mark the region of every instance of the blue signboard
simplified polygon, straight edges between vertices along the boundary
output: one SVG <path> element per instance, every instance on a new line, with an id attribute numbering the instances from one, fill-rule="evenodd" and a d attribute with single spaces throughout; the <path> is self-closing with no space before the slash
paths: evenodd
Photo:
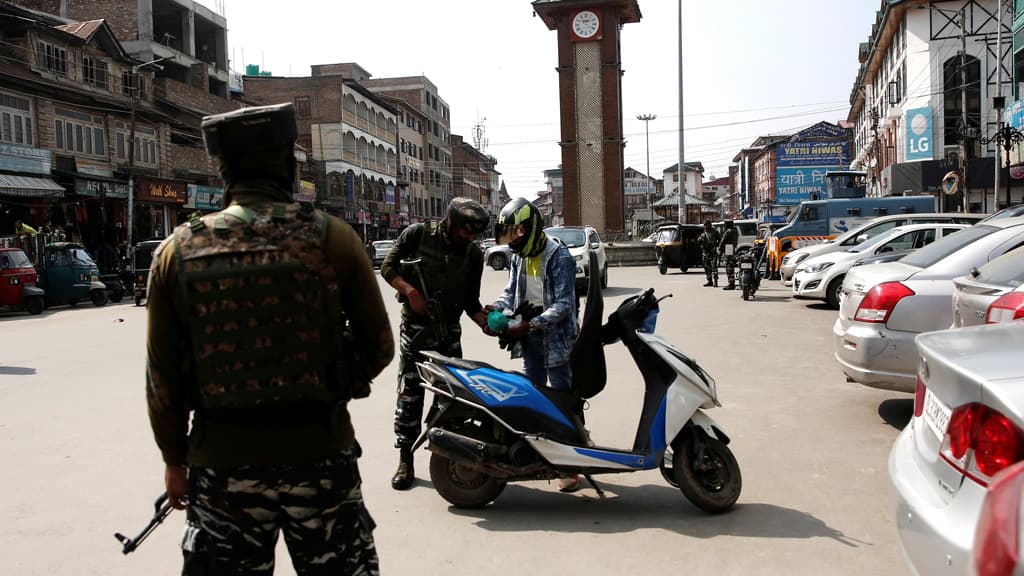
<path id="1" fill-rule="evenodd" d="M 23 173 L 50 175 L 53 161 L 53 154 L 51 150 L 4 143 L 0 143 L 0 170 Z"/>
<path id="2" fill-rule="evenodd" d="M 187 187 L 188 197 L 185 208 L 207 211 L 220 211 L 223 207 L 223 188 L 219 187 L 189 184 Z"/>
<path id="3" fill-rule="evenodd" d="M 778 168 L 776 181 L 777 203 L 785 205 L 798 204 L 803 201 L 814 199 L 827 199 L 827 194 L 825 180 L 825 174 L 830 170 L 842 170 L 841 166 L 821 167 Z"/>
<path id="4" fill-rule="evenodd" d="M 821 142 L 785 142 L 777 145 L 777 167 L 782 168 L 795 168 L 818 167 L 822 166 L 831 167 L 848 165 L 850 156 L 850 141 L 823 141 Z"/>
<path id="5" fill-rule="evenodd" d="M 929 107 L 906 110 L 906 138 L 907 142 L 905 156 L 907 161 L 929 160 L 933 159 L 932 118 L 932 112 Z"/>
<path id="6" fill-rule="evenodd" d="M 776 202 L 781 205 L 794 205 L 807 200 L 828 198 L 824 175 L 831 170 L 842 170 L 847 168 L 849 164 L 851 142 L 845 140 L 799 140 L 779 143 L 776 147 Z M 808 136 L 804 132 L 799 136 Z"/>

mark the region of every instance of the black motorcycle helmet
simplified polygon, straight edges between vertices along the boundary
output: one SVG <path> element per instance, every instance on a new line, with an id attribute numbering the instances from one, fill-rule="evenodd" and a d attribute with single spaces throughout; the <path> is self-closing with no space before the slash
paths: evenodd
<path id="1" fill-rule="evenodd" d="M 201 125 L 207 152 L 210 157 L 218 161 L 220 173 L 226 185 L 224 203 L 229 205 L 231 184 L 246 180 L 267 180 L 279 185 L 281 201 L 291 202 L 296 171 L 294 148 L 297 132 L 293 104 L 287 104 L 243 108 L 231 112 L 204 117 Z"/>
<path id="2" fill-rule="evenodd" d="M 490 224 L 490 215 L 482 205 L 468 198 L 460 197 L 454 197 L 448 205 L 447 217 L 449 234 L 455 235 L 459 229 L 464 229 L 471 234 L 478 235 L 487 230 Z"/>
<path id="3" fill-rule="evenodd" d="M 514 253 L 521 255 L 533 255 L 539 247 L 538 242 L 543 226 L 542 218 L 538 209 L 530 202 L 520 197 L 512 200 L 503 207 L 498 217 L 495 229 L 496 244 L 507 244 Z"/>

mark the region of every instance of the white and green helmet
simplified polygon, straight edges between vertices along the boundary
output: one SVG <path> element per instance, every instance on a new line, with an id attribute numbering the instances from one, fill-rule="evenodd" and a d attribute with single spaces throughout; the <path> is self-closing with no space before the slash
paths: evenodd
<path id="1" fill-rule="evenodd" d="M 518 254 L 532 254 L 536 252 L 538 241 L 542 235 L 543 222 L 539 210 L 530 202 L 523 198 L 515 198 L 506 204 L 502 209 L 498 217 L 495 232 L 496 242 L 500 244 L 508 244 L 511 250 Z M 520 225 L 522 228 L 522 235 L 518 234 Z"/>

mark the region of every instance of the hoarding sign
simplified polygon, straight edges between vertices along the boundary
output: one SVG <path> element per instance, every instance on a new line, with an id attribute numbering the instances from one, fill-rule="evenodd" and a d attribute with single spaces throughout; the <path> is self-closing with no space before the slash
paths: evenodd
<path id="1" fill-rule="evenodd" d="M 905 157 L 907 161 L 933 160 L 932 129 L 932 113 L 930 107 L 906 110 L 906 146 Z"/>
<path id="2" fill-rule="evenodd" d="M 208 211 L 220 211 L 223 207 L 223 188 L 219 187 L 190 184 L 187 186 L 188 200 L 184 206 L 185 208 Z"/>
<path id="3" fill-rule="evenodd" d="M 53 161 L 53 154 L 52 150 L 0 143 L 0 170 L 33 174 L 50 175 Z"/>

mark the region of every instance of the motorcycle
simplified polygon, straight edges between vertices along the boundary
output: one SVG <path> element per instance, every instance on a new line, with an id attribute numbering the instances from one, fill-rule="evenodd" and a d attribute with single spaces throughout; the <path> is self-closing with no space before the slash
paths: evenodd
<path id="1" fill-rule="evenodd" d="M 760 285 L 760 282 L 762 277 L 761 270 L 764 251 L 763 246 L 759 247 L 755 246 L 754 248 L 746 251 L 737 256 L 737 262 L 740 270 L 739 279 L 742 299 L 746 301 L 753 298 Z"/>
<path id="2" fill-rule="evenodd" d="M 425 431 L 412 448 L 428 443 L 431 479 L 438 494 L 457 508 L 480 508 L 497 498 L 509 482 L 554 479 L 582 475 L 599 494 L 604 494 L 591 475 L 659 469 L 665 480 L 695 505 L 708 513 L 721 513 L 731 508 L 739 497 L 742 482 L 740 468 L 728 445 L 730 440 L 721 427 L 703 412 L 719 405 L 716 382 L 695 361 L 653 333 L 660 301 L 650 289 L 623 302 L 602 327 L 599 314 L 585 317 L 577 346 L 587 331 L 600 330 L 599 349 L 603 361 L 603 346 L 622 340 L 644 378 L 644 399 L 633 447 L 620 449 L 593 446 L 581 419 L 582 398 L 573 392 L 533 386 L 523 374 L 499 370 L 485 363 L 447 357 L 434 352 L 423 352 L 417 367 L 424 387 L 435 395 Z M 586 303 L 600 302 L 600 292 Z M 588 325 L 587 317 L 597 318 L 595 325 Z"/>

